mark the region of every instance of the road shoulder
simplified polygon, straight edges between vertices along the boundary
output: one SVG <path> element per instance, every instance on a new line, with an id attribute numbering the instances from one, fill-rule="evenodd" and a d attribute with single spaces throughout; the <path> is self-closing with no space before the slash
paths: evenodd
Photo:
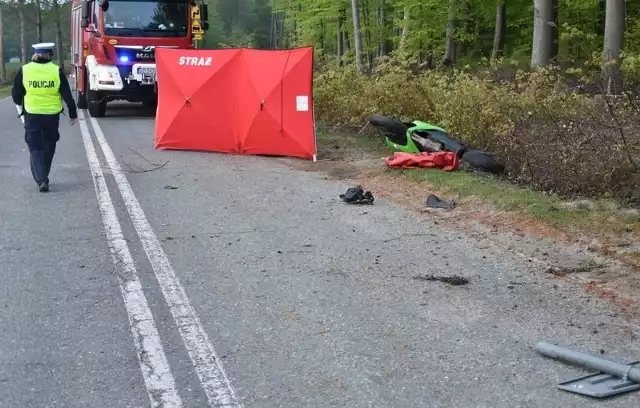
<path id="1" fill-rule="evenodd" d="M 283 158 L 283 163 L 298 170 L 320 172 L 327 178 L 365 187 L 379 197 L 388 199 L 409 209 L 423 219 L 469 234 L 480 240 L 488 241 L 500 252 L 509 253 L 526 260 L 548 275 L 549 279 L 570 281 L 576 287 L 611 303 L 630 319 L 636 319 L 640 314 L 640 217 L 631 211 L 620 214 L 624 210 L 584 211 L 571 207 L 572 203 L 552 201 L 541 194 L 493 180 L 487 176 L 459 171 L 452 173 L 431 169 L 409 170 L 387 169 L 383 160 L 391 155 L 379 140 L 381 136 L 366 134 L 361 135 L 326 132 L 318 135 L 318 163 L 313 163 Z M 425 199 L 430 194 L 455 201 L 457 207 L 452 210 L 431 209 L 426 206 Z M 562 207 L 554 211 L 553 206 Z"/>

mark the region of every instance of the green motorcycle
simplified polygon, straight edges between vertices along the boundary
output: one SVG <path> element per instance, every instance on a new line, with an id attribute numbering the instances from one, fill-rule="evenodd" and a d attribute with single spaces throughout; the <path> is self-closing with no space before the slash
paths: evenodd
<path id="1" fill-rule="evenodd" d="M 461 161 L 478 170 L 494 174 L 501 174 L 505 172 L 505 167 L 496 160 L 491 153 L 471 149 L 451 137 L 446 130 L 424 121 L 416 120 L 409 122 L 403 122 L 390 117 L 374 114 L 369 119 L 370 123 L 385 135 L 385 143 L 391 151 L 413 153 L 447 151 L 456 153 Z"/>

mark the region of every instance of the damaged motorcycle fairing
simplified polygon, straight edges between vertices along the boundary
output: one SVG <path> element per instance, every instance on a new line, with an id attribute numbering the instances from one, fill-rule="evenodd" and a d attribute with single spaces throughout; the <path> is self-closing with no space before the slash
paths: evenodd
<path id="1" fill-rule="evenodd" d="M 410 122 L 403 122 L 394 118 L 377 114 L 372 114 L 369 119 L 370 123 L 385 135 L 385 143 L 394 152 L 416 153 L 446 151 L 455 153 L 461 160 L 474 169 L 494 174 L 503 174 L 506 168 L 495 159 L 491 153 L 469 148 L 449 135 L 447 131 L 442 128 L 423 121 L 417 120 Z"/>

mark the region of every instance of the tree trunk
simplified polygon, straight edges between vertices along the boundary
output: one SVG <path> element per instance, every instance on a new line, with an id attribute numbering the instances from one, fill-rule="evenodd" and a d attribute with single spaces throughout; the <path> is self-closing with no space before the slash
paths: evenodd
<path id="1" fill-rule="evenodd" d="M 3 7 L 4 7 L 2 3 L 0 3 L 0 82 L 3 82 L 7 80 L 6 73 L 5 59 L 4 44 L 4 28 Z"/>
<path id="2" fill-rule="evenodd" d="M 559 0 L 553 0 L 552 3 L 552 20 L 551 18 L 552 23 L 550 24 L 552 33 L 552 60 L 555 61 L 559 53 L 559 37 L 558 18 L 559 14 L 558 13 L 558 8 Z"/>
<path id="3" fill-rule="evenodd" d="M 64 71 L 64 48 L 62 42 L 63 42 L 62 33 L 60 10 L 58 0 L 53 0 L 52 3 L 53 3 L 54 13 L 56 28 L 56 53 L 58 57 L 58 64 Z"/>
<path id="4" fill-rule="evenodd" d="M 386 19 L 385 6 L 386 8 L 385 0 L 378 0 L 378 32 L 379 56 L 385 56 L 388 54 L 386 28 Z"/>
<path id="5" fill-rule="evenodd" d="M 463 25 L 462 23 L 461 25 L 462 19 L 457 18 L 455 24 L 456 30 L 460 30 L 467 35 L 471 33 L 471 28 L 475 26 L 473 19 L 474 17 L 474 12 L 473 7 L 469 1 L 461 1 L 456 2 L 457 7 L 462 7 L 464 17 L 465 16 Z M 469 46 L 469 42 L 465 39 L 465 40 L 456 42 L 456 56 L 468 55 Z"/>
<path id="6" fill-rule="evenodd" d="M 22 64 L 26 64 L 29 57 L 27 51 L 27 47 L 25 12 L 25 0 L 18 0 L 18 6 L 20 25 L 20 38 L 21 56 L 21 60 Z"/>
<path id="7" fill-rule="evenodd" d="M 496 21 L 494 37 L 493 46 L 492 56 L 492 60 L 495 60 L 503 55 L 504 51 L 505 36 L 506 30 L 506 0 L 500 0 L 497 6 L 496 13 Z"/>
<path id="8" fill-rule="evenodd" d="M 343 19 L 343 28 L 342 26 L 343 34 L 343 50 L 345 54 L 351 51 L 352 48 L 351 41 L 347 24 L 348 23 L 346 10 L 344 10 Z"/>
<path id="9" fill-rule="evenodd" d="M 480 56 L 484 54 L 483 45 L 483 41 L 481 37 L 482 30 L 481 19 L 477 13 L 475 16 L 475 29 L 474 33 L 473 52 L 474 57 Z"/>
<path id="10" fill-rule="evenodd" d="M 348 28 L 345 26 L 343 26 L 343 39 L 344 43 L 343 44 L 343 48 L 344 54 L 349 53 L 352 49 L 351 40 L 350 40 Z M 345 19 L 345 23 L 346 25 L 346 21 Z"/>
<path id="11" fill-rule="evenodd" d="M 277 26 L 277 35 L 276 39 L 277 43 L 277 48 L 284 48 L 287 36 L 287 32 L 285 22 L 285 17 L 284 13 L 280 12 L 279 11 L 276 22 Z"/>
<path id="12" fill-rule="evenodd" d="M 357 0 L 351 0 L 352 15 L 354 30 L 354 38 L 355 54 L 357 73 L 363 73 L 362 62 L 362 41 L 360 27 L 359 7 L 358 6 Z"/>
<path id="13" fill-rule="evenodd" d="M 410 6 L 405 6 L 404 8 L 403 23 L 401 36 L 400 43 L 400 48 L 405 48 L 407 39 L 409 32 L 410 10 Z"/>
<path id="14" fill-rule="evenodd" d="M 552 61 L 556 57 L 558 44 L 557 37 L 557 0 L 534 0 L 534 26 L 532 52 L 531 67 L 534 68 L 546 65 Z"/>
<path id="15" fill-rule="evenodd" d="M 606 0 L 598 0 L 598 10 L 596 18 L 594 25 L 594 31 L 596 35 L 600 36 L 604 36 L 605 31 L 606 7 Z"/>
<path id="16" fill-rule="evenodd" d="M 292 28 L 291 32 L 290 41 L 291 46 L 295 46 L 297 44 L 298 38 L 298 22 L 296 16 L 292 20 Z"/>
<path id="17" fill-rule="evenodd" d="M 338 66 L 342 66 L 342 60 L 344 53 L 344 49 L 343 26 L 343 22 L 342 15 L 341 13 L 338 19 L 337 40 L 337 52 Z"/>
<path id="18" fill-rule="evenodd" d="M 319 37 L 320 49 L 323 57 L 325 56 L 327 51 L 326 49 L 325 34 L 326 36 L 325 29 L 325 25 L 323 19 L 320 19 L 320 32 Z"/>
<path id="19" fill-rule="evenodd" d="M 455 49 L 456 42 L 455 41 L 456 19 L 456 0 L 449 0 L 449 6 L 448 19 L 446 31 L 445 50 L 443 61 L 444 66 L 454 66 L 456 58 Z"/>
<path id="20" fill-rule="evenodd" d="M 433 69 L 434 67 L 434 55 L 431 43 L 427 42 L 426 44 L 421 44 L 422 64 L 421 63 L 422 68 L 427 69 Z"/>
<path id="21" fill-rule="evenodd" d="M 365 1 L 362 7 L 362 13 L 364 21 L 365 30 L 363 42 L 365 56 L 366 58 L 366 63 L 367 71 L 372 65 L 372 58 L 370 50 L 371 50 L 371 38 L 370 31 L 369 27 L 373 26 L 370 21 L 370 15 L 368 5 Z"/>
<path id="22" fill-rule="evenodd" d="M 42 33 L 42 13 L 41 0 L 37 0 L 35 1 L 36 13 L 36 34 L 38 44 L 43 42 Z"/>
<path id="23" fill-rule="evenodd" d="M 347 11 L 344 7 L 340 12 L 340 18 L 339 16 L 340 25 L 339 29 L 342 47 L 342 51 L 340 55 L 344 56 L 351 48 L 348 29 L 347 24 Z"/>
<path id="24" fill-rule="evenodd" d="M 625 26 L 625 0 L 606 0 L 606 7 L 605 30 L 603 52 L 603 61 L 602 76 L 606 83 L 608 94 L 616 94 L 621 91 L 623 85 L 622 76 L 620 69 L 620 61 L 624 38 Z"/>
<path id="25" fill-rule="evenodd" d="M 270 35 L 270 39 L 269 43 L 272 50 L 277 48 L 277 38 L 278 34 L 277 23 L 277 12 L 272 10 L 271 17 Z"/>

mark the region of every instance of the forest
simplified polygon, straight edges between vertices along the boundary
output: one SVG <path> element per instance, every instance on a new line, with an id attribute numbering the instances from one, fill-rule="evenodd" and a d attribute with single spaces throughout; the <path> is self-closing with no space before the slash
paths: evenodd
<path id="1" fill-rule="evenodd" d="M 640 203 L 640 99 L 637 91 L 640 78 L 640 1 L 608 0 L 208 0 L 210 28 L 201 46 L 208 48 L 245 46 L 268 49 L 313 46 L 315 50 L 314 98 L 317 122 L 342 129 L 362 128 L 371 113 L 389 114 L 407 120 L 420 119 L 438 124 L 475 148 L 493 152 L 507 167 L 510 180 L 545 191 L 569 196 L 614 197 L 630 203 Z M 58 0 L 0 0 L 0 80 L 10 81 L 16 64 L 9 64 L 9 59 L 27 59 L 31 44 L 39 40 L 57 42 L 59 63 L 68 58 L 69 4 Z"/>

